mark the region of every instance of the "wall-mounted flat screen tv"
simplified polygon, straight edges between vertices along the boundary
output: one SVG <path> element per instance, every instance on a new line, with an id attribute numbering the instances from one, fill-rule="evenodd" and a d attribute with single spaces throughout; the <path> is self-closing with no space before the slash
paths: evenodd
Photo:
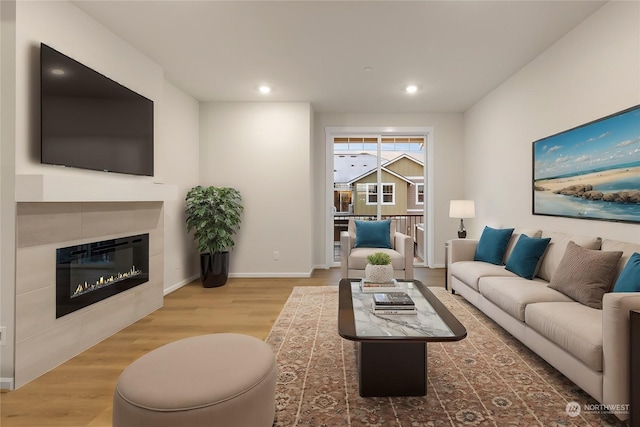
<path id="1" fill-rule="evenodd" d="M 41 100 L 41 163 L 137 175 L 153 176 L 154 171 L 153 152 L 154 139 L 153 124 L 153 101 L 133 91 L 46 45 L 41 43 L 40 56 Z"/>

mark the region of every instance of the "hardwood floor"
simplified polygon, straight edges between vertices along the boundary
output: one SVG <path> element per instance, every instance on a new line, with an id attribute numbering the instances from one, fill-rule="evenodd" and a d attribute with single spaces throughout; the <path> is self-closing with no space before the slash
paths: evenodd
<path id="1" fill-rule="evenodd" d="M 163 307 L 17 390 L 0 394 L 0 423 L 3 427 L 16 426 L 44 427 L 65 426 L 82 427 L 111 426 L 112 399 L 116 382 L 122 370 L 142 355 L 162 345 L 179 339 L 197 335 L 224 332 L 241 333 L 265 339 L 294 286 L 314 286 L 337 285 L 340 275 L 340 269 L 316 270 L 311 278 L 230 279 L 224 287 L 204 289 L 197 280 L 166 296 Z M 416 268 L 415 273 L 416 278 L 429 286 L 444 286 L 444 269 Z"/>

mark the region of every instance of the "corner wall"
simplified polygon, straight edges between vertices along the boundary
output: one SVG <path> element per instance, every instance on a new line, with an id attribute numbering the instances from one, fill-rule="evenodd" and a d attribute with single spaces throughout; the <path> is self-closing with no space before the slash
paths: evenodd
<path id="1" fill-rule="evenodd" d="M 640 3 L 614 1 L 606 4 L 573 30 L 465 113 L 465 197 L 476 200 L 476 218 L 468 223 L 471 236 L 479 236 L 484 225 L 511 225 L 541 228 L 576 234 L 593 235 L 636 243 L 640 242 L 640 232 L 637 225 L 532 215 L 532 142 L 622 110 L 640 103 Z"/>
<path id="2" fill-rule="evenodd" d="M 144 296 L 137 291 L 125 293 L 116 301 L 121 313 L 126 312 L 130 322 L 160 306 L 163 294 L 189 282 L 197 273 L 197 266 L 192 259 L 194 248 L 184 229 L 182 193 L 198 182 L 198 102 L 164 80 L 164 72 L 158 65 L 68 1 L 40 1 L 18 2 L 2 1 L 2 8 L 2 80 L 6 80 L 5 66 L 13 66 L 14 80 L 10 85 L 16 96 L 10 108 L 4 109 L 8 91 L 2 85 L 2 181 L 2 217 L 2 263 L 9 262 L 16 257 L 16 199 L 13 195 L 15 183 L 30 174 L 50 182 L 75 183 L 91 187 L 91 192 L 78 195 L 74 189 L 55 188 L 54 193 L 69 195 L 69 206 L 90 206 L 100 214 L 109 215 L 114 203 L 122 201 L 111 196 L 116 189 L 125 189 L 124 199 L 137 211 L 138 201 L 165 200 L 163 205 L 160 201 L 157 235 L 163 237 L 153 240 L 161 246 L 156 252 L 154 280 L 145 290 Z M 39 51 L 40 41 L 53 47 L 154 101 L 155 177 L 142 177 L 44 165 L 40 164 L 39 141 Z M 68 340 L 57 348 L 54 357 L 15 367 L 20 360 L 13 361 L 15 330 L 24 331 L 23 316 L 14 321 L 16 282 L 23 283 L 24 276 L 17 277 L 14 268 L 1 270 L 2 313 L 0 326 L 7 326 L 10 342 L 2 348 L 2 378 L 13 378 L 15 370 L 21 371 L 20 385 L 50 365 L 60 363 L 81 349 Z M 82 345 L 88 345 L 117 331 L 123 325 L 120 318 L 97 332 L 83 333 Z M 11 3 L 15 8 L 15 38 L 6 37 L 5 11 Z M 28 291 L 19 297 L 21 313 L 29 313 L 35 306 L 30 307 Z M 148 193 L 161 190 L 176 196 L 150 198 Z M 16 54 L 12 64 L 6 63 L 5 59 L 12 48 Z M 42 282 L 41 295 L 45 295 L 47 283 Z M 115 235 L 127 231 L 123 229 L 107 233 Z M 15 118 L 11 119 L 6 111 L 15 111 Z M 23 349 L 33 351 L 25 342 Z M 45 358 L 47 351 L 37 350 Z M 44 335 L 47 331 L 40 331 L 34 335 Z M 157 262 L 166 249 L 167 255 Z M 14 135 L 6 136 L 12 128 Z M 139 302 L 140 297 L 148 303 Z"/>
<path id="3" fill-rule="evenodd" d="M 312 269 L 312 242 L 313 238 L 311 180 L 311 148 L 312 110 L 309 103 L 295 102 L 259 102 L 217 103 L 201 103 L 200 116 L 200 185 L 230 186 L 238 189 L 242 195 L 244 208 L 240 231 L 236 236 L 235 247 L 230 256 L 230 276 L 255 277 L 308 277 Z M 278 252 L 278 259 L 274 260 L 274 252 Z"/>
<path id="4" fill-rule="evenodd" d="M 1 113 L 0 118 L 0 192 L 2 196 L 0 200 L 0 325 L 6 328 L 3 338 L 6 344 L 0 347 L 0 389 L 9 389 L 13 388 L 14 366 L 14 332 L 15 286 L 15 229 L 16 223 L 15 219 L 16 205 L 14 196 L 15 180 L 14 176 L 15 164 L 15 82 L 16 78 L 15 43 L 15 16 L 16 2 L 12 1 L 0 1 L 0 109 Z"/>
<path id="5" fill-rule="evenodd" d="M 199 183 L 199 102 L 183 92 L 170 83 L 165 81 L 163 87 L 163 110 L 162 119 L 159 125 L 161 146 L 160 161 L 163 165 L 164 182 L 177 186 L 177 199 L 164 202 L 164 236 L 165 246 L 164 269 L 164 294 L 169 293 L 190 282 L 199 275 L 199 260 L 197 248 L 191 236 L 186 232 L 184 199 L 189 189 Z"/>

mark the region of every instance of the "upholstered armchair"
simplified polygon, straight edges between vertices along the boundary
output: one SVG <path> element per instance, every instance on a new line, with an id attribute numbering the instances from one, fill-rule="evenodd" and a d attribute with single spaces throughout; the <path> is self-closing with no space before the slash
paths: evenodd
<path id="1" fill-rule="evenodd" d="M 367 263 L 366 256 L 376 252 L 385 252 L 391 257 L 395 278 L 413 280 L 413 241 L 410 236 L 396 231 L 395 220 L 375 221 L 363 221 L 367 224 L 356 229 L 362 222 L 349 219 L 348 231 L 342 231 L 340 236 L 341 256 L 341 277 L 346 278 L 364 277 L 364 271 Z M 367 241 L 371 241 L 371 236 L 363 235 L 363 233 L 370 231 L 372 226 L 386 227 L 387 222 L 389 225 L 388 229 L 389 237 L 386 241 L 389 246 L 374 244 L 374 247 L 366 246 Z"/>

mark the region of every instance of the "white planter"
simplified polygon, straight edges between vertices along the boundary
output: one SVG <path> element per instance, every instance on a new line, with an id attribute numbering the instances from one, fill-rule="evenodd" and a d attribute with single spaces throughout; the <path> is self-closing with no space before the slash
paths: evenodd
<path id="1" fill-rule="evenodd" d="M 365 267 L 365 278 L 367 281 L 379 283 L 390 282 L 393 278 L 393 268 L 391 264 L 385 265 L 377 265 L 367 264 Z"/>

